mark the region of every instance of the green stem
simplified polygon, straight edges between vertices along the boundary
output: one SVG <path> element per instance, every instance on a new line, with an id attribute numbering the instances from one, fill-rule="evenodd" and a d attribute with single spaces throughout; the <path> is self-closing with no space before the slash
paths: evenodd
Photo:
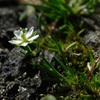
<path id="1" fill-rule="evenodd" d="M 28 52 L 28 53 L 26 54 L 31 55 L 35 56 L 35 54 L 32 50 L 28 44 L 26 47 L 25 47 Z"/>
<path id="2" fill-rule="evenodd" d="M 41 67 L 44 69 L 54 77 L 55 77 L 55 81 L 56 79 L 60 81 L 58 82 L 65 83 L 69 80 L 66 79 L 68 78 L 58 72 L 46 59 L 43 59 L 41 63 Z"/>

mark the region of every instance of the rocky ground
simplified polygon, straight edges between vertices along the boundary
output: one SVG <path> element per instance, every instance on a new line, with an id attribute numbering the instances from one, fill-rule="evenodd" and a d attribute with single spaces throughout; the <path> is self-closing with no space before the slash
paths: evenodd
<path id="1" fill-rule="evenodd" d="M 39 100 L 39 95 L 41 92 L 41 84 L 42 84 L 40 76 L 40 72 L 35 68 L 26 64 L 27 62 L 24 55 L 20 52 L 24 50 L 19 47 L 14 47 L 10 44 L 8 42 L 13 36 L 13 31 L 18 28 L 21 27 L 25 28 L 26 27 L 30 27 L 34 25 L 35 25 L 35 28 L 37 28 L 36 22 L 36 18 L 33 15 L 33 13 L 31 17 L 30 15 L 25 18 L 20 22 L 19 19 L 20 14 L 25 10 L 25 7 L 19 5 L 9 0 L 10 1 L 5 0 L 5 2 L 3 1 L 4 0 L 0 1 L 0 100 L 37 100 L 35 99 Z M 42 89 L 42 92 L 46 90 L 44 89 Z M 40 92 L 37 92 L 38 91 Z"/>
<path id="2" fill-rule="evenodd" d="M 30 27 L 34 25 L 36 30 L 37 28 L 37 21 L 36 17 L 33 14 L 27 15 L 20 23 L 19 18 L 20 14 L 22 13 L 24 9 L 27 9 L 24 7 L 19 5 L 12 0 L 6 1 L 8 0 L 0 0 L 0 100 L 40 100 L 40 96 L 38 95 L 51 91 L 51 89 L 50 89 L 52 86 L 50 82 L 44 82 L 43 79 L 44 76 L 47 77 L 45 73 L 40 71 L 27 63 L 29 59 L 26 59 L 24 55 L 20 52 L 24 50 L 23 49 L 19 47 L 14 47 L 10 44 L 8 42 L 13 36 L 13 31 L 18 28 L 21 27 L 25 28 L 26 27 Z M 100 57 L 100 14 L 94 14 L 90 15 L 82 16 L 81 20 L 85 27 L 87 32 L 83 36 L 83 40 L 85 44 L 92 47 L 94 51 L 94 55 L 96 59 L 97 58 Z M 49 54 L 47 51 L 41 51 L 38 56 L 40 57 L 41 57 L 41 52 L 47 59 L 49 55 Z M 37 58 L 34 59 L 38 59 L 38 57 Z"/>

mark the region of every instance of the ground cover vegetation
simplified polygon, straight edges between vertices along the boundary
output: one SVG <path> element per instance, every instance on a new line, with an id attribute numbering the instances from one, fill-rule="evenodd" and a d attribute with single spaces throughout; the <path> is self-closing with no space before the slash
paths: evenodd
<path id="1" fill-rule="evenodd" d="M 30 6 L 35 9 L 34 13 L 36 16 L 38 20 L 38 25 L 39 31 L 36 33 L 33 32 L 33 27 L 29 29 L 20 29 L 20 31 L 15 31 L 15 34 L 16 38 L 12 38 L 14 39 L 9 42 L 18 46 L 23 46 L 23 47 L 25 51 L 21 52 L 27 57 L 36 57 L 40 51 L 41 50 L 46 50 L 49 54 L 49 59 L 46 59 L 46 57 L 42 57 L 39 62 L 35 61 L 29 61 L 29 64 L 41 70 L 45 71 L 48 76 L 48 79 L 46 76 L 45 82 L 48 81 L 54 84 L 55 84 L 54 89 L 48 94 L 52 94 L 53 95 L 40 94 L 43 96 L 41 100 L 51 100 L 50 98 L 54 99 L 55 100 L 86 100 L 99 99 L 100 97 L 100 57 L 96 58 L 94 57 L 92 48 L 87 46 L 82 39 L 82 36 L 87 33 L 86 32 L 85 28 L 84 28 L 81 20 L 81 16 L 87 15 L 92 13 L 97 12 L 97 8 L 100 4 L 100 0 L 49 0 L 40 0 L 40 4 L 36 4 L 27 2 L 27 3 L 22 1 L 20 2 L 21 4 L 26 6 Z M 20 21 L 24 18 L 28 11 L 24 11 L 20 17 Z M 33 51 L 33 47 L 35 48 Z M 29 39 L 26 38 L 28 37 Z M 56 85 L 57 82 L 57 87 Z M 50 99 L 45 99 L 48 98 Z"/>

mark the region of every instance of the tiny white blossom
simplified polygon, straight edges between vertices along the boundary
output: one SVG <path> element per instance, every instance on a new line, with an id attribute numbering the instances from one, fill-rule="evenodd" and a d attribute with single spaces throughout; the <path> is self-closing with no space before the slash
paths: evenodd
<path id="1" fill-rule="evenodd" d="M 90 72 L 92 69 L 92 68 L 89 62 L 88 61 L 87 66 Z"/>
<path id="2" fill-rule="evenodd" d="M 34 33 L 34 27 L 31 27 L 28 32 L 26 27 L 23 31 L 23 29 L 17 30 L 14 31 L 14 34 L 15 36 L 12 40 L 8 41 L 9 43 L 14 44 L 18 46 L 26 46 L 31 43 L 40 36 L 38 35 L 36 35 L 36 30 Z"/>

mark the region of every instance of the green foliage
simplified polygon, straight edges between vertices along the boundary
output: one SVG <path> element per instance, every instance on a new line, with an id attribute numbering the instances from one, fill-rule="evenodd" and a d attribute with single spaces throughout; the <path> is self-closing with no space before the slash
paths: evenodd
<path id="1" fill-rule="evenodd" d="M 47 80 L 56 82 L 60 84 L 61 84 L 61 88 L 60 85 L 52 91 L 57 98 L 57 100 L 90 100 L 94 99 L 95 100 L 99 98 L 100 96 L 100 59 L 98 59 L 98 61 L 95 60 L 91 51 L 87 46 L 85 46 L 80 36 L 86 30 L 82 28 L 80 30 L 80 25 L 76 24 L 76 16 L 78 16 L 77 18 L 79 18 L 82 14 L 93 13 L 96 9 L 96 5 L 100 4 L 100 0 L 41 0 L 41 4 L 24 4 L 26 5 L 30 5 L 36 9 L 36 15 L 38 19 L 38 24 L 40 31 L 40 38 L 38 43 L 37 41 L 35 45 L 37 48 L 33 51 L 34 55 L 35 55 L 39 52 L 39 48 L 50 51 L 54 54 L 52 59 L 55 63 L 56 64 L 52 64 L 52 60 L 50 63 L 44 56 L 38 65 L 35 61 L 30 63 L 32 64 L 32 65 L 37 67 L 41 70 L 43 70 L 48 73 L 48 78 Z M 26 47 L 27 53 L 27 55 L 31 52 L 29 47 Z M 22 19 L 26 13 L 25 11 L 21 17 L 20 19 Z M 47 97 L 49 96 L 45 96 L 43 100 L 48 98 Z M 90 69 L 87 68 L 90 67 Z M 38 13 L 39 10 L 39 15 Z M 75 20 L 71 20 L 74 19 L 75 19 Z"/>
<path id="2" fill-rule="evenodd" d="M 53 95 L 49 94 L 45 96 L 40 100 L 56 100 L 56 99 Z"/>
<path id="3" fill-rule="evenodd" d="M 51 19 L 56 19 L 54 18 L 58 19 L 62 19 L 61 18 L 65 19 L 70 16 L 73 15 L 77 15 L 85 13 L 87 13 L 95 11 L 95 8 L 96 6 L 99 2 L 99 0 L 87 0 L 89 1 L 85 0 L 39 0 L 43 3 L 39 4 L 35 5 L 36 4 L 28 4 L 33 6 L 36 8 L 34 9 L 42 10 L 44 13 L 44 15 Z M 49 14 L 48 12 L 49 10 Z"/>

